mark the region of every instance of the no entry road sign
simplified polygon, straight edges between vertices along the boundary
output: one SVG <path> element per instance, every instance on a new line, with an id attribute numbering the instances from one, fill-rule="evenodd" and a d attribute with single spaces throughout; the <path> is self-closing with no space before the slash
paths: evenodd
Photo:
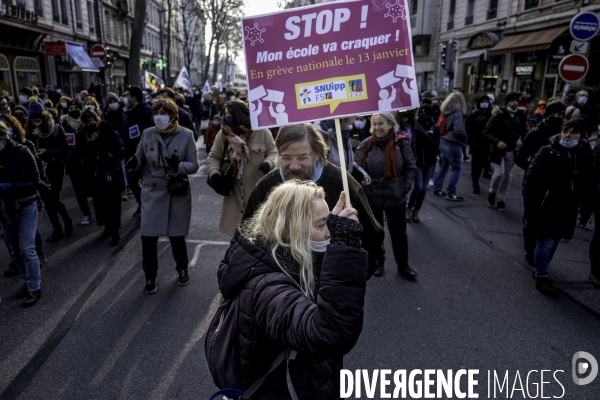
<path id="1" fill-rule="evenodd" d="M 93 58 L 97 58 L 103 61 L 105 60 L 107 56 L 107 52 L 104 46 L 97 44 L 91 48 L 90 52 L 90 56 Z"/>
<path id="2" fill-rule="evenodd" d="M 574 82 L 579 80 L 583 78 L 587 73 L 589 69 L 589 63 L 586 57 L 578 54 L 572 54 L 567 56 L 560 62 L 559 67 L 559 74 L 562 79 L 567 82 Z"/>

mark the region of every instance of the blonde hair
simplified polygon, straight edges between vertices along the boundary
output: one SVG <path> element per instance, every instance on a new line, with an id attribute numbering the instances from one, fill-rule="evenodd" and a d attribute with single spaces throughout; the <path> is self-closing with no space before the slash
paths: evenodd
<path id="1" fill-rule="evenodd" d="M 460 93 L 452 93 L 443 101 L 439 109 L 443 112 L 447 110 L 450 111 L 458 111 L 463 115 L 467 114 L 468 110 L 464 96 Z"/>
<path id="2" fill-rule="evenodd" d="M 291 277 L 285 267 L 280 264 L 276 253 L 280 248 L 289 252 L 294 260 L 299 266 L 300 287 L 307 297 L 313 299 L 315 286 L 313 268 L 311 245 L 311 240 L 313 225 L 313 201 L 326 198 L 324 190 L 311 181 L 301 181 L 293 179 L 277 186 L 271 191 L 267 199 L 259 208 L 251 218 L 241 224 L 241 232 L 252 241 L 261 240 L 270 248 L 272 257 L 284 273 Z"/>

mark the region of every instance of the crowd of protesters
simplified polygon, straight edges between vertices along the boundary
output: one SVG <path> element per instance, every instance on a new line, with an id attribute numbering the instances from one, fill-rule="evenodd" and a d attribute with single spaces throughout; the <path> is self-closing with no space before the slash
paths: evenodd
<path id="1" fill-rule="evenodd" d="M 488 205 L 501 212 L 507 211 L 508 194 L 515 165 L 525 171 L 522 185 L 524 258 L 532 268 L 536 289 L 549 296 L 556 291 L 549 277 L 549 266 L 560 240 L 573 237 L 577 224 L 585 226 L 594 214 L 596 227 L 590 245 L 590 283 L 600 288 L 600 145 L 593 145 L 599 122 L 584 90 L 538 102 L 531 119 L 519 93 L 508 93 L 498 105 L 493 95 L 480 95 L 472 108 L 458 90 L 439 100 L 437 93 L 425 91 L 419 108 L 340 118 L 339 136 L 333 120 L 253 130 L 246 92 L 220 91 L 215 87 L 204 93 L 195 86 L 192 92 L 163 88 L 153 93 L 132 85 L 102 98 L 97 90 L 80 91 L 75 99 L 62 95 L 60 88 L 44 92 L 39 88 L 22 88 L 14 99 L 0 97 L 0 228 L 12 260 L 4 276 L 20 275 L 24 282 L 14 297 L 23 299 L 23 308 L 32 306 L 41 298 L 42 268 L 47 262 L 43 244 L 67 240 L 78 225 L 96 224 L 104 228 L 100 236 L 114 246 L 120 243 L 122 201 L 137 201 L 134 218 L 140 217 L 141 254 L 146 294 L 157 292 L 159 237 L 169 237 L 179 286 L 189 284 L 187 240 L 194 206 L 189 177 L 199 170 L 197 139 L 203 137 L 207 159 L 207 184 L 223 197 L 219 230 L 234 238 L 218 269 L 219 287 L 224 299 L 220 311 L 237 298 L 245 321 L 234 331 L 241 368 L 232 379 L 247 389 L 270 369 L 273 373 L 256 398 L 284 398 L 295 390 L 300 398 L 335 398 L 342 358 L 356 343 L 362 327 L 366 279 L 385 274 L 384 225 L 387 221 L 397 273 L 412 281 L 419 275 L 409 264 L 408 223 L 422 223 L 420 212 L 428 191 L 453 203 L 466 200 L 457 193 L 464 162 L 470 161 L 473 194 L 482 194 L 482 178 L 490 181 L 486 191 Z M 60 198 L 66 174 L 71 181 L 80 214 L 69 212 Z M 52 234 L 43 239 L 38 229 L 38 215 L 43 209 L 52 224 Z M 281 363 L 293 359 L 295 368 L 274 370 Z M 214 317 L 220 330 L 225 316 L 217 312 Z M 343 190 L 343 174 L 348 178 L 348 193 Z M 261 361 L 250 355 L 255 350 Z M 351 207 L 344 206 L 348 195 Z"/>
<path id="2" fill-rule="evenodd" d="M 7 164 L 36 166 L 8 173 L 9 167 L 0 171 L 3 233 L 12 258 L 6 276 L 21 274 L 25 283 L 17 296 L 26 298 L 25 304 L 34 304 L 40 296 L 39 268 L 47 263 L 43 244 L 58 242 L 73 234 L 74 226 L 95 223 L 104 228 L 101 235 L 112 245 L 120 244 L 121 202 L 131 200 L 138 202 L 133 216 L 142 218 L 143 263 L 148 294 L 156 291 L 156 244 L 159 236 L 170 237 L 180 286 L 188 283 L 186 240 L 193 205 L 186 176 L 198 170 L 195 141 L 202 135 L 207 157 L 209 185 L 224 197 L 219 230 L 233 237 L 239 223 L 252 217 L 272 188 L 289 179 L 311 180 L 325 189 L 325 199 L 330 209 L 336 205 L 341 185 L 340 157 L 333 119 L 270 129 L 252 130 L 247 93 L 213 88 L 208 93 L 195 86 L 192 92 L 165 87 L 153 93 L 132 85 L 102 98 L 98 90 L 80 91 L 74 99 L 62 94 L 60 89 L 22 88 L 14 99 L 0 96 L 0 119 L 3 135 L 0 159 Z M 464 201 L 456 190 L 465 160 L 471 160 L 472 193 L 482 193 L 481 179 L 491 179 L 486 191 L 488 204 L 499 211 L 507 211 L 507 195 L 515 165 L 527 171 L 521 188 L 524 201 L 523 234 L 526 261 L 534 267 L 537 289 L 548 294 L 554 290 L 548 276 L 548 266 L 560 238 L 571 238 L 579 215 L 581 224 L 586 224 L 595 212 L 598 219 L 598 146 L 593 151 L 590 142 L 599 120 L 588 103 L 589 94 L 585 90 L 538 102 L 531 119 L 519 93 L 508 93 L 498 105 L 493 95 L 480 95 L 471 111 L 460 91 L 453 92 L 441 99 L 432 91 L 422 92 L 420 108 L 341 118 L 342 147 L 350 186 L 350 196 L 363 228 L 362 244 L 369 255 L 369 274 L 380 276 L 384 274 L 383 227 L 386 219 L 398 273 L 411 280 L 418 274 L 409 264 L 406 223 L 421 223 L 420 211 L 429 188 L 432 194 L 450 201 Z M 53 227 L 50 236 L 42 238 L 35 224 L 28 230 L 17 229 L 24 220 L 34 221 L 43 208 Z M 79 210 L 70 214 L 60 198 L 65 176 L 70 177 Z M 590 282 L 600 286 L 597 245 L 598 234 L 592 240 Z M 178 188 L 184 191 L 183 195 L 170 193 Z"/>

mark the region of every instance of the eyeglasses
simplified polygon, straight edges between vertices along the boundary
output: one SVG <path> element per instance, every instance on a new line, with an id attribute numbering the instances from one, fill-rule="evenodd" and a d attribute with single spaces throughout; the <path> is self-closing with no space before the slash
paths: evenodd
<path id="1" fill-rule="evenodd" d="M 296 160 L 301 163 L 307 161 L 311 160 L 314 153 L 314 150 L 310 155 L 300 156 L 296 156 L 298 157 L 283 155 L 285 156 L 279 156 L 279 160 L 282 162 L 286 163 L 290 163 Z"/>

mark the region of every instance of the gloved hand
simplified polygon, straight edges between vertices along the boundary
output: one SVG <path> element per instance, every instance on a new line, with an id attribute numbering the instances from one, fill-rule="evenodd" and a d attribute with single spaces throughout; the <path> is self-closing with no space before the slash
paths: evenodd
<path id="1" fill-rule="evenodd" d="M 271 167 L 269 163 L 267 162 L 262 162 L 259 167 L 257 168 L 265 174 L 269 173 L 269 172 L 271 169 Z"/>
<path id="2" fill-rule="evenodd" d="M 215 190 L 217 193 L 225 195 L 225 193 L 229 193 L 230 191 L 229 185 L 227 180 L 223 175 L 219 173 L 215 173 L 210 177 Z"/>
<path id="3" fill-rule="evenodd" d="M 136 169 L 138 164 L 138 160 L 136 156 L 132 156 L 127 162 L 125 166 L 127 172 L 131 173 L 132 172 Z"/>
<path id="4" fill-rule="evenodd" d="M 169 158 L 167 159 L 167 163 L 174 173 L 177 173 L 180 161 L 179 157 L 175 154 L 174 154 Z"/>
<path id="5" fill-rule="evenodd" d="M 3 197 L 9 194 L 12 189 L 12 184 L 10 183 L 0 183 L 0 197 Z"/>

